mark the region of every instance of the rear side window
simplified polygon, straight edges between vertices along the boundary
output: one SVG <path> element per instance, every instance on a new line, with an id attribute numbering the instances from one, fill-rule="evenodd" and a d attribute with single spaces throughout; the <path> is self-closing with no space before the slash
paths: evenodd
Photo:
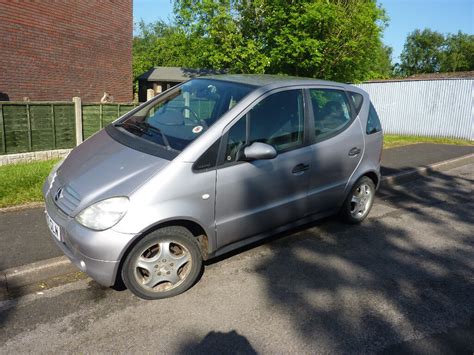
<path id="1" fill-rule="evenodd" d="M 363 96 L 360 94 L 354 92 L 350 92 L 349 90 L 348 94 L 352 101 L 357 114 L 359 113 L 363 103 Z"/>
<path id="2" fill-rule="evenodd" d="M 368 134 L 372 134 L 378 132 L 382 130 L 381 124 L 377 113 L 372 103 L 370 105 L 368 119 L 366 129 L 366 133 Z"/>
<path id="3" fill-rule="evenodd" d="M 345 129 L 352 121 L 350 106 L 344 91 L 331 89 L 310 89 L 310 95 L 313 109 L 315 129 L 315 136 L 319 142 L 320 141 L 332 137 Z"/>

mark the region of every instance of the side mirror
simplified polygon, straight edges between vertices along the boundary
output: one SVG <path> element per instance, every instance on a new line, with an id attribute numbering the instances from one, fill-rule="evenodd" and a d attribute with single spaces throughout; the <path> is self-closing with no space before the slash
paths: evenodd
<path id="1" fill-rule="evenodd" d="M 255 142 L 248 146 L 244 150 L 244 160 L 250 161 L 255 160 L 273 159 L 278 155 L 274 147 L 268 144 L 259 142 Z"/>

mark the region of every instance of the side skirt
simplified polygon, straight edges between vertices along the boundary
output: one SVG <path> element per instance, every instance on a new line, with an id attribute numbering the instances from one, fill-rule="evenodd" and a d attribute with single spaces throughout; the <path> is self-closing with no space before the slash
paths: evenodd
<path id="1" fill-rule="evenodd" d="M 281 233 L 288 231 L 323 218 L 336 214 L 338 212 L 338 208 L 334 210 L 326 211 L 322 213 L 319 213 L 311 215 L 290 223 L 276 228 L 271 230 L 248 238 L 226 245 L 215 251 L 208 256 L 208 260 L 231 252 L 235 250 L 269 237 Z"/>

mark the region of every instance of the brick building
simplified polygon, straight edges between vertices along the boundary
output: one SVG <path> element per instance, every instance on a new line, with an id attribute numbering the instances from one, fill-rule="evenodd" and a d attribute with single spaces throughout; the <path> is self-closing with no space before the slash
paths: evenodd
<path id="1" fill-rule="evenodd" d="M 70 100 L 74 96 L 80 96 L 84 102 L 99 102 L 106 92 L 116 102 L 128 102 L 132 100 L 132 33 L 133 29 L 132 0 L 98 0 L 88 1 L 60 0 L 24 1 L 0 0 L 0 101 L 18 101 L 27 98 L 32 101 Z"/>

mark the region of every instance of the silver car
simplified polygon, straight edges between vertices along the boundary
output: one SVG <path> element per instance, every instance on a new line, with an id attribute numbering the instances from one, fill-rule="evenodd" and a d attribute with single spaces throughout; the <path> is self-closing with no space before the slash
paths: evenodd
<path id="1" fill-rule="evenodd" d="M 269 236 L 335 213 L 350 223 L 359 223 L 369 214 L 380 179 L 379 172 L 383 138 L 380 122 L 366 92 L 352 86 L 333 82 L 277 76 L 225 75 L 193 79 L 171 89 L 139 106 L 76 147 L 65 160 L 53 169 L 42 189 L 46 203 L 46 217 L 53 239 L 74 264 L 102 285 L 111 286 L 123 282 L 135 295 L 147 299 L 171 297 L 189 289 L 200 276 L 204 261 Z"/>

